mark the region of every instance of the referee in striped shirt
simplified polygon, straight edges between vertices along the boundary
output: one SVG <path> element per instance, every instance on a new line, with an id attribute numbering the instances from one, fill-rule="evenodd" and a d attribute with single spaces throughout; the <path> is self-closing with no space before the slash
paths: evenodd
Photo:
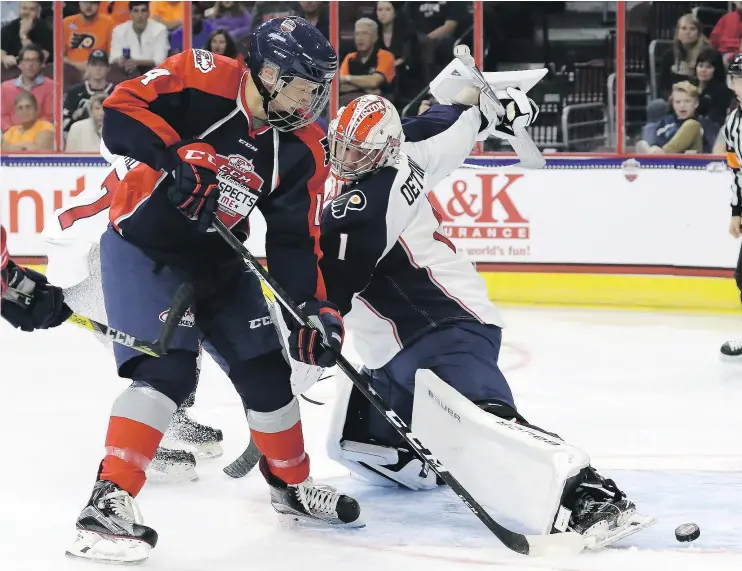
<path id="1" fill-rule="evenodd" d="M 727 117 L 724 128 L 724 133 L 726 141 L 726 152 L 727 162 L 733 173 L 733 178 L 731 186 L 731 208 L 732 214 L 729 231 L 734 238 L 741 238 L 742 232 L 742 107 L 742 53 L 737 53 L 729 64 L 727 75 L 728 87 L 734 91 L 738 104 L 732 112 Z M 723 356 L 737 360 L 742 358 L 742 338 L 728 341 L 723 344 L 720 349 Z M 742 247 L 735 271 L 735 282 L 742 293 Z"/>

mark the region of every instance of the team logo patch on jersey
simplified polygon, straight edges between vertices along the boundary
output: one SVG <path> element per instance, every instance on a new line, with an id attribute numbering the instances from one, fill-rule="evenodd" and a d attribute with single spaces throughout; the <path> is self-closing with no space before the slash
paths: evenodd
<path id="1" fill-rule="evenodd" d="M 96 39 L 94 35 L 87 33 L 82 32 L 80 33 L 73 33 L 70 42 L 70 48 L 73 49 L 79 48 L 84 49 L 90 49 L 95 45 Z"/>
<path id="2" fill-rule="evenodd" d="M 194 326 L 195 322 L 195 315 L 188 309 L 183 316 L 180 321 L 178 325 L 181 327 L 186 327 L 190 328 Z M 170 309 L 168 309 L 159 314 L 159 320 L 164 323 L 166 320 L 169 313 Z"/>
<path id="3" fill-rule="evenodd" d="M 193 49 L 194 61 L 194 67 L 204 74 L 208 73 L 216 67 L 212 53 L 208 51 L 200 49 Z"/>
<path id="4" fill-rule="evenodd" d="M 338 219 L 343 218 L 350 210 L 361 211 L 366 207 L 367 199 L 361 190 L 355 190 L 339 196 L 332 201 L 331 206 L 332 215 Z"/>

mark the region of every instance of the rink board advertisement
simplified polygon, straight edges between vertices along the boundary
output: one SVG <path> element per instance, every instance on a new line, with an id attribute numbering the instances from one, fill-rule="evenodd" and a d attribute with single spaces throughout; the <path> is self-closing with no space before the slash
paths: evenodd
<path id="1" fill-rule="evenodd" d="M 428 197 L 441 218 L 444 233 L 477 264 L 501 299 L 513 301 L 539 300 L 560 303 L 585 300 L 584 291 L 605 290 L 608 303 L 624 290 L 656 288 L 656 300 L 648 300 L 649 305 L 668 297 L 659 282 L 626 282 L 626 278 L 682 276 L 728 277 L 737 260 L 739 243 L 728 235 L 731 175 L 720 161 L 697 159 L 654 159 L 584 158 L 549 160 L 545 169 L 534 171 L 503 165 L 503 159 L 473 159 L 440 183 Z M 0 203 L 0 218 L 9 231 L 9 248 L 12 256 L 45 256 L 46 249 L 41 233 L 56 209 L 87 188 L 99 188 L 109 169 L 101 159 L 3 157 Z M 678 301 L 703 306 L 707 297 L 721 298 L 711 307 L 729 309 L 739 302 L 727 278 L 713 285 L 718 291 L 706 291 L 693 281 L 684 285 L 699 301 Z M 264 256 L 265 222 L 255 210 L 249 247 L 258 256 Z M 562 291 L 554 300 L 541 291 L 544 283 L 533 272 L 571 274 L 560 287 L 550 277 L 551 291 Z M 624 275 L 622 283 L 591 282 L 581 286 L 574 281 L 595 273 Z M 623 303 L 644 305 L 645 295 Z M 586 303 L 603 303 L 602 298 L 590 298 Z"/>
<path id="2" fill-rule="evenodd" d="M 730 174 L 716 163 L 709 163 L 704 167 L 690 169 L 672 168 L 550 168 L 534 171 L 509 167 L 461 168 L 439 184 L 429 197 L 439 213 L 446 235 L 475 262 L 551 264 L 600 264 L 732 268 L 736 262 L 738 244 L 728 236 Z M 10 232 L 9 245 L 12 254 L 18 256 L 44 256 L 46 249 L 40 234 L 53 212 L 89 186 L 99 188 L 108 171 L 107 167 L 96 166 L 93 159 L 77 166 L 69 159 L 55 166 L 9 166 L 3 168 L 0 198 L 1 219 Z M 253 224 L 253 239 L 250 245 L 256 255 L 264 256 L 264 221 L 259 217 Z"/>

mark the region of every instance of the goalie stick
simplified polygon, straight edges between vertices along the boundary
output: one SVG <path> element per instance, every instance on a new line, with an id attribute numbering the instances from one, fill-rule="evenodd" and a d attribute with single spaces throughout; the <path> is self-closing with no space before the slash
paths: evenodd
<path id="1" fill-rule="evenodd" d="M 155 357 L 163 356 L 167 351 L 176 327 L 185 313 L 192 300 L 194 291 L 191 284 L 183 283 L 175 293 L 170 310 L 155 342 L 148 342 L 108 326 L 78 313 L 73 313 L 66 321 L 100 335 L 115 343 L 123 345 L 145 354 Z M 12 288 L 8 288 L 1 299 L 20 305 L 28 305 L 31 301 L 31 297 Z"/>
<path id="2" fill-rule="evenodd" d="M 435 474 L 441 478 L 462 501 L 499 540 L 508 548 L 520 554 L 540 556 L 562 554 L 577 554 L 585 548 L 584 538 L 577 533 L 568 532 L 546 535 L 525 535 L 509 530 L 493 519 L 484 509 L 411 431 L 401 418 L 387 405 L 373 388 L 363 380 L 353 367 L 342 355 L 337 354 L 337 365 L 369 401 L 393 426 L 398 433 L 418 456 Z M 221 220 L 217 218 L 213 226 L 230 246 L 241 256 L 247 268 L 254 273 L 273 294 L 275 298 L 292 316 L 302 326 L 316 326 L 312 319 L 308 321 L 303 312 L 241 242 L 235 237 Z"/>

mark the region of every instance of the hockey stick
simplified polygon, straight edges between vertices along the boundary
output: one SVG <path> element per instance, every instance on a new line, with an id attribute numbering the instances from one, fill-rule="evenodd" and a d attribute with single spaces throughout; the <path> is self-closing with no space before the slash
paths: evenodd
<path id="1" fill-rule="evenodd" d="M 166 353 L 175 330 L 192 300 L 193 288 L 190 284 L 184 283 L 178 288 L 171 304 L 171 309 L 165 321 L 155 342 L 148 342 L 108 326 L 78 313 L 74 313 L 65 321 L 86 329 L 94 333 L 99 334 L 113 342 L 126 346 L 145 354 L 155 357 L 160 357 Z M 3 299 L 21 306 L 30 304 L 32 297 L 9 287 L 3 295 Z"/>
<path id="2" fill-rule="evenodd" d="M 536 145 L 528 132 L 525 129 L 515 132 L 515 136 L 507 138 L 520 160 L 520 166 L 532 169 L 539 169 L 543 167 L 546 162 L 542 154 Z M 462 62 L 480 82 L 480 89 L 485 92 L 495 103 L 499 107 L 498 111 L 505 115 L 505 110 L 491 86 L 477 66 L 475 60 L 471 55 L 468 45 L 460 44 L 454 48 L 454 56 Z"/>
<path id="3" fill-rule="evenodd" d="M 337 354 L 337 365 L 380 413 L 392 424 L 396 431 L 419 457 L 435 474 L 441 478 L 464 503 L 505 546 L 518 553 L 534 555 L 575 554 L 581 552 L 585 547 L 584 537 L 572 532 L 568 532 L 548 535 L 525 535 L 509 530 L 493 519 L 459 482 L 422 443 L 396 413 L 388 407 L 375 390 L 371 387 L 342 355 Z M 315 325 L 305 317 L 302 311 L 247 249 L 229 230 L 218 217 L 213 225 L 222 237 L 243 259 L 248 269 L 254 273 L 273 294 L 275 298 L 293 317 L 302 326 Z"/>

